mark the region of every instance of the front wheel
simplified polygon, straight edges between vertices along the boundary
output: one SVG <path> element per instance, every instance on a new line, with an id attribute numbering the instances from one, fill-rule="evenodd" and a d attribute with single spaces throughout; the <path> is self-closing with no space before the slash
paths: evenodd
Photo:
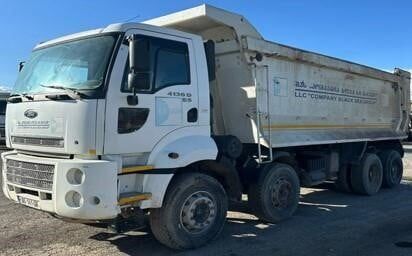
<path id="1" fill-rule="evenodd" d="M 150 224 L 152 232 L 159 242 L 173 249 L 187 249 L 196 248 L 201 246 L 217 237 L 222 230 L 225 222 L 228 203 L 227 197 L 225 191 L 220 183 L 214 178 L 204 174 L 196 173 L 187 173 L 180 175 L 173 180 L 169 187 L 161 208 L 151 210 L 150 215 Z"/>
<path id="2" fill-rule="evenodd" d="M 275 223 L 291 217 L 296 210 L 299 204 L 300 188 L 299 179 L 294 169 L 289 165 L 281 163 L 277 163 L 275 164 L 266 166 L 261 170 L 258 181 L 250 186 L 248 197 L 248 201 L 251 209 L 255 215 L 264 221 Z"/>

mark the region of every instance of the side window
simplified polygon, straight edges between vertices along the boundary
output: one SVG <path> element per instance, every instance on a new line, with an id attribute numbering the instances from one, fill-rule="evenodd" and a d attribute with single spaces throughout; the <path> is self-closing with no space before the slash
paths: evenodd
<path id="1" fill-rule="evenodd" d="M 187 45 L 186 47 L 186 51 L 182 50 L 176 50 L 165 48 L 160 48 L 157 53 L 156 63 L 155 78 L 155 90 L 169 86 L 173 85 L 186 84 L 190 84 L 189 64 L 187 50 Z"/>
<path id="2" fill-rule="evenodd" d="M 170 40 L 152 37 L 142 36 L 148 38 L 150 41 L 150 45 L 151 71 L 152 75 L 151 80 L 151 89 L 148 93 L 152 93 L 169 86 L 190 84 L 190 68 L 188 48 L 186 43 Z M 121 89 L 122 92 L 132 92 L 127 89 L 127 78 L 129 71 L 129 61 L 127 61 Z"/>

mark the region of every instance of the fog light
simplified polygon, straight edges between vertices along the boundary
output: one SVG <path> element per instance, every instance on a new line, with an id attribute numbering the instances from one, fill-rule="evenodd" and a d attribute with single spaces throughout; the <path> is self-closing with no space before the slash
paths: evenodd
<path id="1" fill-rule="evenodd" d="M 73 185 L 79 185 L 83 183 L 84 179 L 84 174 L 80 169 L 76 168 L 71 168 L 67 173 L 66 177 L 67 177 L 68 182 Z"/>
<path id="2" fill-rule="evenodd" d="M 83 199 L 80 193 L 79 193 L 75 191 L 70 191 L 66 194 L 65 198 L 66 204 L 70 207 L 75 208 L 79 208 L 83 203 Z"/>

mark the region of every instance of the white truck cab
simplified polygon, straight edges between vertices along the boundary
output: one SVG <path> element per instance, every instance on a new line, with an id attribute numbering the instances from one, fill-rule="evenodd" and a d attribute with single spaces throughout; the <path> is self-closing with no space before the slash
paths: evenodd
<path id="1" fill-rule="evenodd" d="M 20 74 L 15 87 L 7 115 L 7 145 L 15 150 L 4 155 L 5 169 L 18 168 L 22 171 L 33 167 L 37 170 L 36 177 L 21 179 L 17 173 L 5 173 L 9 180 L 40 189 L 38 208 L 69 218 L 88 219 L 108 219 L 116 217 L 120 212 L 118 201 L 120 194 L 139 192 L 151 193 L 141 208 L 160 207 L 167 184 L 173 175 L 171 169 L 187 166 L 194 162 L 207 159 L 214 160 L 217 155 L 217 147 L 210 135 L 210 124 L 209 97 L 199 97 L 199 95 L 209 95 L 205 53 L 202 40 L 199 36 L 143 24 L 119 24 L 100 29 L 65 37 L 38 45 Z M 147 88 L 136 89 L 136 103 L 129 102 L 133 94 L 127 85 L 129 69 L 129 44 L 127 40 L 133 34 L 135 41 L 149 48 L 147 54 Z M 163 174 L 134 177 L 124 174 L 157 169 Z M 5 185 L 6 196 L 18 201 L 19 188 Z"/>
<path id="2" fill-rule="evenodd" d="M 152 231 L 158 240 L 169 247 L 182 249 L 198 247 L 216 237 L 223 228 L 229 200 L 240 200 L 243 193 L 249 194 L 249 203 L 254 213 L 264 221 L 275 222 L 291 217 L 298 205 L 300 184 L 308 186 L 334 179 L 339 186 L 357 193 L 371 195 L 378 192 L 382 184 L 391 187 L 398 184 L 402 176 L 402 148 L 398 140 L 405 138 L 409 120 L 409 73 L 398 69 L 393 74 L 342 60 L 266 41 L 244 17 L 207 5 L 203 5 L 142 23 L 116 24 L 103 28 L 66 36 L 39 44 L 21 70 L 8 103 L 6 118 L 6 144 L 13 150 L 2 154 L 2 188 L 6 197 L 21 204 L 48 212 L 60 218 L 86 222 L 97 221 L 117 224 L 141 214 L 149 214 Z M 371 180 L 364 180 L 365 172 L 371 172 Z"/>

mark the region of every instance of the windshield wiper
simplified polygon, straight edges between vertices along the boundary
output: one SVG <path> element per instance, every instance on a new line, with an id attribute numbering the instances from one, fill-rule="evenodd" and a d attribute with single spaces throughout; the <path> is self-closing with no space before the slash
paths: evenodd
<path id="1" fill-rule="evenodd" d="M 24 101 L 21 99 L 25 98 L 31 101 L 34 100 L 34 97 L 26 94 L 11 94 L 7 100 L 7 101 L 11 103 L 16 103 Z"/>
<path id="2" fill-rule="evenodd" d="M 41 87 L 49 88 L 54 89 L 62 90 L 66 91 L 68 96 L 69 96 L 73 99 L 77 100 L 81 99 L 81 96 L 84 95 L 77 90 L 78 89 L 73 88 L 56 85 L 46 85 L 40 84 Z"/>

